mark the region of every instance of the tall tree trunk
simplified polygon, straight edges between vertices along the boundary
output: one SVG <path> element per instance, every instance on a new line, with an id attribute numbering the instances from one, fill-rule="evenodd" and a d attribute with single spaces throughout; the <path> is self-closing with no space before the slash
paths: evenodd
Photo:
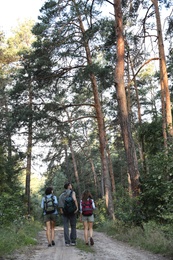
<path id="1" fill-rule="evenodd" d="M 158 0 L 151 0 L 152 4 L 153 3 L 155 10 L 156 19 L 157 29 L 158 44 L 159 54 L 160 74 L 161 94 L 162 105 L 163 129 L 163 133 L 165 148 L 167 148 L 167 138 L 166 129 L 168 132 L 169 136 L 173 136 L 172 117 L 171 109 L 170 94 L 168 83 L 168 78 L 167 71 L 165 54 L 164 47 L 162 32 L 162 29 L 160 16 L 158 4 Z"/>
<path id="2" fill-rule="evenodd" d="M 79 142 L 78 143 L 77 141 L 78 145 L 82 151 L 85 157 L 87 157 L 90 163 L 91 167 L 91 169 L 93 176 L 94 183 L 95 187 L 96 195 L 98 195 L 98 186 L 97 175 L 95 169 L 94 163 L 91 157 L 91 150 L 87 139 L 86 141 L 88 148 L 86 152 L 84 148 L 82 147 L 84 146 L 81 146 Z"/>
<path id="3" fill-rule="evenodd" d="M 74 152 L 72 144 L 72 142 L 73 141 L 69 140 L 69 144 L 72 157 L 73 165 L 74 169 L 74 173 L 77 185 L 79 196 L 79 198 L 81 198 L 81 194 L 80 183 L 79 176 L 77 168 L 77 165 Z"/>
<path id="4" fill-rule="evenodd" d="M 28 135 L 27 152 L 27 159 L 26 174 L 26 178 L 25 193 L 27 201 L 27 207 L 28 215 L 30 215 L 31 211 L 30 193 L 30 189 L 31 175 L 31 170 L 32 152 L 32 93 L 31 84 L 29 87 L 29 107 L 28 105 L 30 112 L 28 127 Z"/>
<path id="5" fill-rule="evenodd" d="M 115 20 L 116 24 L 115 25 L 116 32 L 117 48 L 117 61 L 115 71 L 115 82 L 118 104 L 120 121 L 122 134 L 123 139 L 125 148 L 126 156 L 127 158 L 128 172 L 130 176 L 132 193 L 133 196 L 137 196 L 139 193 L 139 176 L 138 165 L 135 148 L 134 143 L 132 136 L 130 124 L 129 116 L 127 108 L 127 102 L 125 90 L 124 79 L 124 52 L 125 52 L 123 32 L 123 19 L 121 7 L 121 0 L 114 0 Z"/>
<path id="6" fill-rule="evenodd" d="M 104 124 L 104 120 L 98 91 L 97 82 L 94 73 L 90 72 L 90 77 L 92 88 L 94 99 L 95 109 L 98 126 L 99 137 L 100 147 L 101 159 L 102 167 L 102 171 L 104 182 L 105 192 L 106 206 L 109 214 L 112 219 L 115 219 L 114 212 L 114 208 L 112 195 L 111 190 L 111 184 L 110 177 L 108 169 L 108 165 L 106 149 L 105 130 Z M 88 42 L 84 36 L 84 47 L 86 52 L 87 62 L 90 67 L 92 64 L 92 59 Z M 78 18 L 79 22 L 81 31 L 83 35 L 85 35 L 85 31 L 81 16 L 79 13 Z M 75 0 L 74 0 L 74 4 L 75 2 Z"/>
<path id="7" fill-rule="evenodd" d="M 128 53 L 130 65 L 133 77 L 133 79 L 135 90 L 137 104 L 138 116 L 139 125 L 142 126 L 142 124 L 141 109 L 139 97 L 137 84 L 136 77 L 134 70 L 133 64 L 131 58 L 129 54 Z M 143 171 L 146 175 L 147 173 L 147 168 L 145 152 L 144 140 L 144 136 L 142 136 L 141 139 L 139 146 L 140 146 L 140 155 L 142 163 Z M 128 85 L 130 85 L 130 80 L 129 83 Z"/>

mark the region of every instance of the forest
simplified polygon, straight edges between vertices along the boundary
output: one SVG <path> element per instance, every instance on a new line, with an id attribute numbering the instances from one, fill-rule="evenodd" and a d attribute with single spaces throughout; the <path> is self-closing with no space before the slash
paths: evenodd
<path id="1" fill-rule="evenodd" d="M 97 206 L 97 225 L 101 226 L 108 220 L 120 222 L 128 226 L 138 226 L 144 229 L 145 223 L 154 223 L 163 227 L 163 232 L 173 238 L 173 135 L 172 112 L 173 84 L 173 3 L 168 0 L 47 0 L 41 8 L 38 22 L 28 21 L 21 23 L 15 28 L 9 37 L 1 30 L 0 45 L 0 193 L 0 228 L 25 218 L 40 219 L 40 203 L 46 187 L 52 186 L 57 197 L 62 193 L 65 181 L 71 181 L 79 201 L 83 190 L 90 189 Z"/>

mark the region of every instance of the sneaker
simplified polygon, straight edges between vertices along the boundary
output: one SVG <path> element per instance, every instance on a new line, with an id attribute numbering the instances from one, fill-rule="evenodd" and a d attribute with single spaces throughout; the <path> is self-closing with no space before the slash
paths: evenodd
<path id="1" fill-rule="evenodd" d="M 94 245 L 94 241 L 92 237 L 90 239 L 90 245 Z"/>
<path id="2" fill-rule="evenodd" d="M 71 242 L 71 246 L 76 246 L 76 243 L 75 242 Z"/>
<path id="3" fill-rule="evenodd" d="M 55 244 L 55 243 L 52 239 L 52 246 L 56 245 Z"/>
<path id="4" fill-rule="evenodd" d="M 48 247 L 51 247 L 53 245 L 49 244 L 48 243 Z"/>
<path id="5" fill-rule="evenodd" d="M 69 247 L 71 245 L 69 244 L 65 244 L 66 247 Z"/>

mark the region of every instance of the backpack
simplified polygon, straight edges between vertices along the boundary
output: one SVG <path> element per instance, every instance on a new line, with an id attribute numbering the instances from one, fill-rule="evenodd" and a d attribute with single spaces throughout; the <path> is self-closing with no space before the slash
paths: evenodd
<path id="1" fill-rule="evenodd" d="M 69 197 L 68 195 L 65 199 L 63 210 L 64 215 L 71 215 L 75 213 L 73 212 L 75 212 L 77 208 L 74 200 L 72 197 L 72 192 L 74 191 L 71 191 Z"/>
<path id="2" fill-rule="evenodd" d="M 55 212 L 56 208 L 54 201 L 54 199 L 53 195 L 49 198 L 48 199 L 46 195 L 45 197 L 44 204 L 44 212 L 47 214 L 51 214 Z"/>
<path id="3" fill-rule="evenodd" d="M 91 216 L 93 213 L 92 200 L 90 198 L 86 201 L 83 201 L 81 202 L 82 206 L 82 215 L 85 216 Z"/>

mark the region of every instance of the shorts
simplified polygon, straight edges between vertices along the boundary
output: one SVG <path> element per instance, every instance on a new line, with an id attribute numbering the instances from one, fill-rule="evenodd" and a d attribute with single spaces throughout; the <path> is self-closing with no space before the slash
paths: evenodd
<path id="1" fill-rule="evenodd" d="M 90 222 L 94 222 L 94 215 L 93 214 L 90 216 L 83 216 L 82 214 L 82 221 L 84 222 L 85 221 Z"/>
<path id="2" fill-rule="evenodd" d="M 45 223 L 49 221 L 53 221 L 56 222 L 57 216 L 57 214 L 47 214 L 45 215 L 44 216 L 44 221 Z"/>

